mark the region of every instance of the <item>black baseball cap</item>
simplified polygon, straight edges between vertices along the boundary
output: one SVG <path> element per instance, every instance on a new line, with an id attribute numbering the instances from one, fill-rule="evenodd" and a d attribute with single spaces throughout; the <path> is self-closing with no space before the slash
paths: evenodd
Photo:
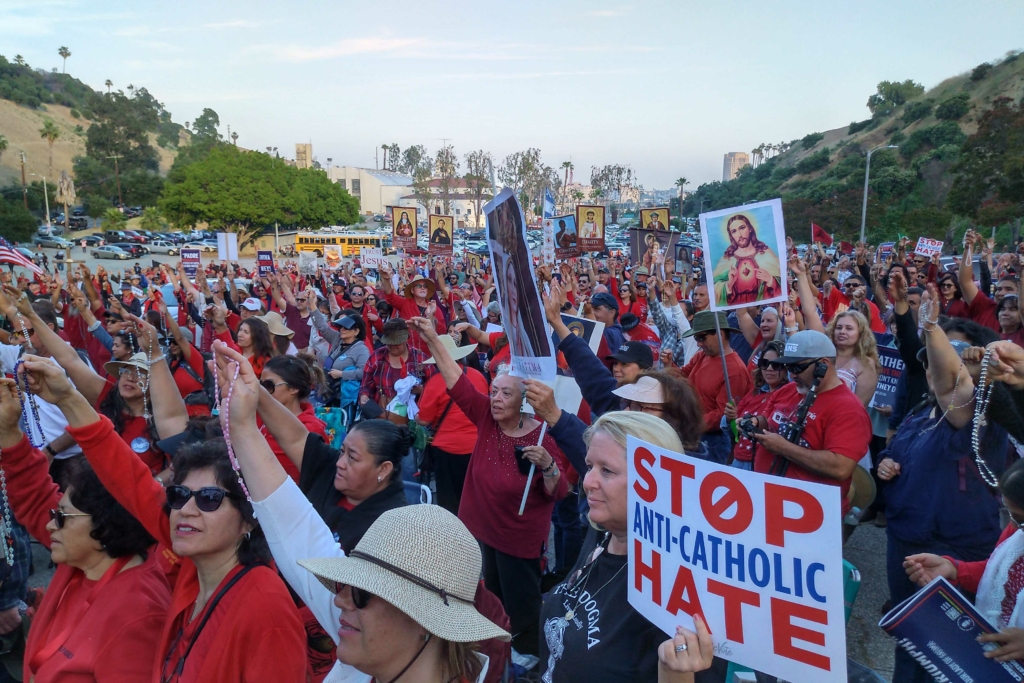
<path id="1" fill-rule="evenodd" d="M 648 345 L 640 341 L 629 341 L 619 347 L 618 351 L 609 357 L 621 363 L 637 363 L 643 370 L 652 367 L 654 359 L 652 350 Z"/>
<path id="2" fill-rule="evenodd" d="M 596 307 L 603 306 L 616 311 L 618 310 L 618 304 L 612 295 L 605 292 L 599 292 L 591 297 L 591 306 Z"/>

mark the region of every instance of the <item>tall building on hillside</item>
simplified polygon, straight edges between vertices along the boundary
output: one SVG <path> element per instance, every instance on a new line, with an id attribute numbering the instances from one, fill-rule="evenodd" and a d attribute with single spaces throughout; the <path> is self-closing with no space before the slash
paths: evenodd
<path id="1" fill-rule="evenodd" d="M 735 178 L 739 170 L 743 167 L 749 164 L 749 155 L 744 152 L 733 152 L 725 154 L 724 159 L 723 178 L 723 182 L 729 181 Z"/>
<path id="2" fill-rule="evenodd" d="M 300 169 L 305 169 L 312 168 L 313 160 L 312 145 L 309 143 L 297 143 L 295 155 L 296 167 Z"/>

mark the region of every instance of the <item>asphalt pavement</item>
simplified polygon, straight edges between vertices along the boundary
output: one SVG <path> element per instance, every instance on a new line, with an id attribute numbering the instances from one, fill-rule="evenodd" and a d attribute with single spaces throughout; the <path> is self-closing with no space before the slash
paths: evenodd
<path id="1" fill-rule="evenodd" d="M 886 531 L 869 524 L 859 526 L 844 547 L 843 556 L 860 571 L 862 580 L 847 627 L 847 653 L 850 658 L 873 669 L 888 681 L 892 679 L 894 656 L 893 640 L 877 626 L 883 614 L 882 607 L 889 599 L 885 568 L 886 546 Z"/>

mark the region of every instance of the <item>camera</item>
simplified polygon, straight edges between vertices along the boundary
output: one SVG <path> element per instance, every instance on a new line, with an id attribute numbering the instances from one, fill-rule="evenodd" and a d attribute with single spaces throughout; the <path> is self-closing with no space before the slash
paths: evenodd
<path id="1" fill-rule="evenodd" d="M 745 416 L 738 419 L 736 424 L 738 429 L 742 435 L 751 440 L 754 440 L 755 435 L 763 434 L 764 430 L 759 427 L 755 416 Z"/>

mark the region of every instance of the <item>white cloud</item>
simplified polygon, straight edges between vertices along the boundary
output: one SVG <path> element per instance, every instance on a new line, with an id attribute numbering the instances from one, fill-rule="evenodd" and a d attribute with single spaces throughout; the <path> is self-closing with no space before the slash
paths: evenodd
<path id="1" fill-rule="evenodd" d="M 202 25 L 203 28 L 217 30 L 221 29 L 240 28 L 255 28 L 261 25 L 257 22 L 245 20 L 233 20 L 235 21 L 215 22 L 208 23 Z"/>
<path id="2" fill-rule="evenodd" d="M 341 40 L 331 45 L 317 47 L 307 47 L 298 45 L 284 46 L 273 49 L 279 57 L 289 62 L 301 62 L 316 61 L 360 54 L 392 54 L 406 51 L 417 46 L 422 46 L 425 40 L 417 38 L 353 38 Z"/>

